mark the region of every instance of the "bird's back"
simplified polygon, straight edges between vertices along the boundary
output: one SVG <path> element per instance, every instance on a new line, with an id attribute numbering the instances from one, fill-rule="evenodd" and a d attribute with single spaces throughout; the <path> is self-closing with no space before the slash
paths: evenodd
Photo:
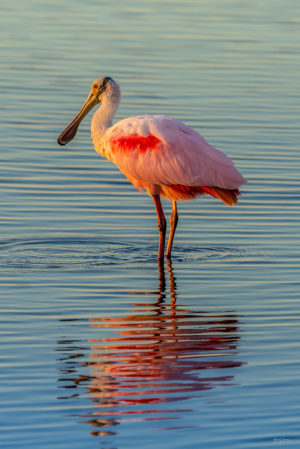
<path id="1" fill-rule="evenodd" d="M 118 165 L 122 172 L 132 179 L 158 185 L 212 186 L 228 189 L 236 189 L 246 181 L 234 166 L 233 162 L 223 153 L 208 144 L 200 134 L 177 119 L 161 115 L 145 115 L 123 119 L 108 129 L 105 134 L 105 140 L 106 156 Z"/>

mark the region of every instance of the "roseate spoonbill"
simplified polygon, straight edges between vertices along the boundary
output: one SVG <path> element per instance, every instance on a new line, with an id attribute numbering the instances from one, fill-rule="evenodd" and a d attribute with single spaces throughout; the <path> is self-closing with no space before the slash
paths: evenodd
<path id="1" fill-rule="evenodd" d="M 160 237 L 159 241 L 158 258 L 163 258 L 165 245 L 166 221 L 160 199 L 160 195 L 172 201 L 172 212 L 170 220 L 170 230 L 166 253 L 167 258 L 171 255 L 172 245 L 178 219 L 177 208 L 177 202 L 192 199 L 199 195 L 208 194 L 219 199 L 230 206 L 237 202 L 237 197 L 240 193 L 238 189 L 246 181 L 234 166 L 233 162 L 224 154 L 207 143 L 204 138 L 195 131 L 176 119 L 161 115 L 146 115 L 126 118 L 112 125 L 112 120 L 120 102 L 121 94 L 119 85 L 110 77 L 104 76 L 94 81 L 90 92 L 83 106 L 75 118 L 61 134 L 58 139 L 59 145 L 65 145 L 73 139 L 81 121 L 94 106 L 101 103 L 101 107 L 94 114 L 91 123 L 91 134 L 96 152 L 105 157 L 117 165 L 121 171 L 138 190 L 144 190 L 153 198 L 157 213 Z"/>

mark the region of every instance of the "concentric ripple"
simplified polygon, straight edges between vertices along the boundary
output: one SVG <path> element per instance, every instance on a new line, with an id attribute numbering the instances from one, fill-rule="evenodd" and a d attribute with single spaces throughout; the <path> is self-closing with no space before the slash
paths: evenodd
<path id="1" fill-rule="evenodd" d="M 0 254 L 0 269 L 5 270 L 23 269 L 35 271 L 36 270 L 87 270 L 98 270 L 101 266 L 114 265 L 121 265 L 125 262 L 134 264 L 140 262 L 153 261 L 156 257 L 156 249 L 152 246 L 133 244 L 120 243 L 115 241 L 106 241 L 100 238 L 78 237 L 52 237 L 47 238 L 7 239 L 0 242 L 1 253 Z M 245 251 L 235 248 L 217 246 L 215 247 L 177 247 L 174 252 L 174 260 L 195 261 L 200 261 L 233 260 L 238 259 L 244 255 Z"/>

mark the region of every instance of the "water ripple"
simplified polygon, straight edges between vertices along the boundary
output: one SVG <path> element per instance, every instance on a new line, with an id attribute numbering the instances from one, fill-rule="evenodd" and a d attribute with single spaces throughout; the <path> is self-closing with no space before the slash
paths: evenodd
<path id="1" fill-rule="evenodd" d="M 124 262 L 133 264 L 148 261 L 153 261 L 156 257 L 156 250 L 153 246 L 145 245 L 121 243 L 100 238 L 85 237 L 51 237 L 47 238 L 7 239 L 0 242 L 1 253 L 0 256 L 0 268 L 5 269 L 56 270 L 96 270 L 102 266 L 118 265 L 122 266 Z M 237 248 L 223 246 L 191 247 L 186 247 L 182 246 L 175 249 L 175 254 L 174 259 L 188 261 L 186 262 L 199 261 L 235 260 L 240 258 L 246 254 L 244 250 Z"/>

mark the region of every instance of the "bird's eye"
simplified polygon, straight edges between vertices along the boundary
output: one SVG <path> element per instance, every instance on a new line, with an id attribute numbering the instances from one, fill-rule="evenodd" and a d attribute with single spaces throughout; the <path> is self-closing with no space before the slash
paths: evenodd
<path id="1" fill-rule="evenodd" d="M 99 90 L 100 90 L 101 93 L 105 91 L 103 90 L 105 90 L 103 85 L 102 85 Z"/>

